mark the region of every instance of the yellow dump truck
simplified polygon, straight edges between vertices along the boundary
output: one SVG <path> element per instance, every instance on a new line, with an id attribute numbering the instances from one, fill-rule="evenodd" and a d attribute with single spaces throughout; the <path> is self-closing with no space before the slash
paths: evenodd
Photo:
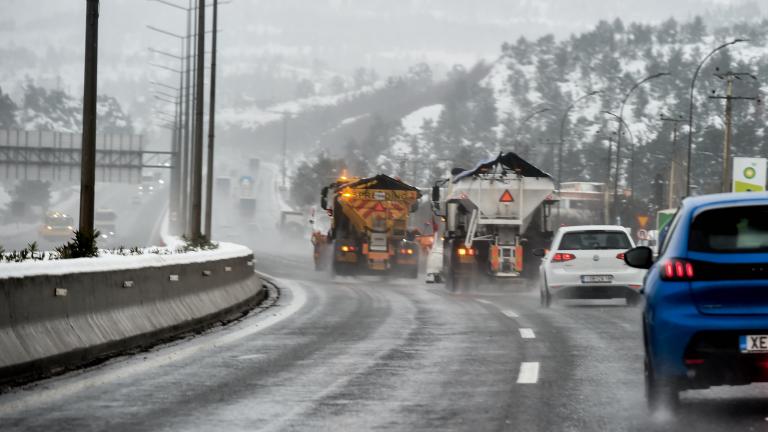
<path id="1" fill-rule="evenodd" d="M 421 197 L 419 190 L 397 179 L 380 174 L 370 178 L 341 178 L 322 190 L 321 205 L 331 218 L 331 228 L 327 236 L 328 247 L 322 248 L 330 254 L 332 273 L 337 274 L 349 274 L 366 273 L 403 275 L 412 278 L 418 277 L 419 247 L 408 230 L 408 220 L 410 215 L 416 208 Z"/>

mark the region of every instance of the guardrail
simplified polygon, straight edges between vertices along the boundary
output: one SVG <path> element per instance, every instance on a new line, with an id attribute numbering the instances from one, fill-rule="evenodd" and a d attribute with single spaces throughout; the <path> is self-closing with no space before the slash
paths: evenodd
<path id="1" fill-rule="evenodd" d="M 134 257 L 121 261 L 115 258 L 93 271 L 93 262 L 80 260 L 0 266 L 0 383 L 21 382 L 47 375 L 54 371 L 85 365 L 123 352 L 153 345 L 167 338 L 204 327 L 240 314 L 261 302 L 267 296 L 260 280 L 254 273 L 252 252 L 245 247 L 233 248 L 231 244 L 226 250 L 199 252 L 172 256 Z"/>

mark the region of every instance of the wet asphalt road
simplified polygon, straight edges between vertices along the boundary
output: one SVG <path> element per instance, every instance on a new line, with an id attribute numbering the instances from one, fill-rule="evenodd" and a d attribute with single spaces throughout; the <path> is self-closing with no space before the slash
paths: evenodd
<path id="1" fill-rule="evenodd" d="M 413 431 L 768 431 L 768 385 L 686 392 L 678 416 L 649 416 L 643 396 L 640 309 L 605 303 L 556 304 L 551 310 L 541 310 L 533 287 L 477 287 L 467 292 L 449 294 L 442 285 L 429 285 L 420 280 L 338 277 L 312 271 L 309 242 L 282 239 L 274 233 L 276 198 L 259 209 L 251 234 L 239 237 L 256 250 L 258 270 L 271 275 L 279 290 L 272 290 L 271 306 L 260 308 L 242 321 L 139 354 L 115 359 L 103 365 L 0 394 L 0 431 L 253 431 L 384 430 Z M 272 183 L 259 179 L 262 194 L 269 194 Z"/>
<path id="2" fill-rule="evenodd" d="M 642 391 L 642 353 L 638 329 L 639 309 L 602 304 L 560 305 L 542 312 L 533 291 L 484 289 L 449 295 L 442 286 L 396 279 L 388 281 L 372 277 L 333 279 L 310 270 L 307 258 L 271 256 L 260 259 L 260 269 L 271 273 L 281 288 L 275 304 L 235 324 L 138 355 L 114 360 L 105 365 L 53 379 L 0 395 L 0 431 L 42 430 L 189 431 L 230 430 L 399 430 L 620 431 L 671 430 L 767 430 L 766 386 L 690 392 L 683 397 L 683 410 L 677 418 L 651 418 L 646 411 Z M 523 364 L 538 364 L 538 376 Z"/>

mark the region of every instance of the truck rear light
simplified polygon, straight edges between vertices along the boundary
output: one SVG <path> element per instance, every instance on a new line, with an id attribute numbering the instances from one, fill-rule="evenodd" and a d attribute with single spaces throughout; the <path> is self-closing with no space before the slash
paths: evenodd
<path id="1" fill-rule="evenodd" d="M 691 281 L 694 279 L 695 275 L 694 267 L 692 263 L 681 259 L 669 259 L 662 264 L 661 273 L 661 279 L 669 281 Z"/>
<path id="2" fill-rule="evenodd" d="M 345 245 L 341 246 L 341 251 L 344 252 L 352 252 L 356 250 L 357 249 L 353 246 L 352 246 Z"/>
<path id="3" fill-rule="evenodd" d="M 458 255 L 463 256 L 472 256 L 476 255 L 476 250 L 471 248 L 459 248 L 458 251 Z"/>
<path id="4" fill-rule="evenodd" d="M 576 255 L 569 253 L 555 253 L 552 258 L 552 262 L 562 262 L 571 261 L 576 259 Z"/>

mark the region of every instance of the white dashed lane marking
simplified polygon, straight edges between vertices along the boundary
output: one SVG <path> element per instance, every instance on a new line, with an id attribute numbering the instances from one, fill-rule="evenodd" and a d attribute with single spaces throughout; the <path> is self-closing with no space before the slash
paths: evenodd
<path id="1" fill-rule="evenodd" d="M 487 300 L 483 299 L 477 299 L 476 301 L 480 302 L 480 303 L 492 305 L 493 303 Z"/>
<path id="2" fill-rule="evenodd" d="M 522 362 L 521 365 L 517 382 L 519 384 L 534 384 L 538 382 L 539 372 L 539 362 Z"/>
<path id="3" fill-rule="evenodd" d="M 519 318 L 519 315 L 515 312 L 511 310 L 506 310 L 502 311 L 503 314 L 510 318 Z"/>
<path id="4" fill-rule="evenodd" d="M 533 330 L 529 328 L 519 328 L 520 334 L 523 339 L 533 339 L 535 338 L 535 334 Z"/>

